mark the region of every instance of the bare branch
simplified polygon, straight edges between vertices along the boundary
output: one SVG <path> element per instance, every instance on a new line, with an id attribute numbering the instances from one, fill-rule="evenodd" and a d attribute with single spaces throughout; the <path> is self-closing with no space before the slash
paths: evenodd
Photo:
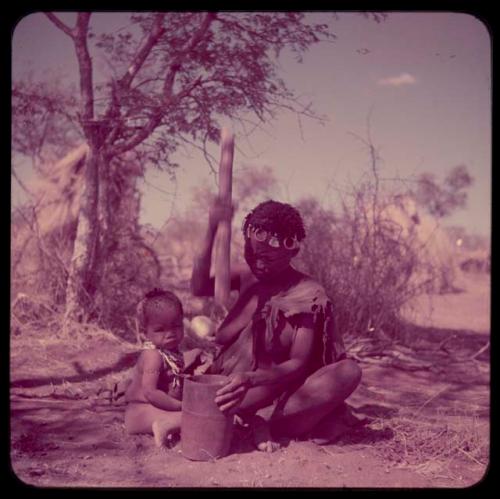
<path id="1" fill-rule="evenodd" d="M 155 185 L 148 181 L 144 178 L 143 181 L 146 185 L 168 196 L 171 196 L 176 195 L 176 191 L 172 193 L 173 192 L 169 192 Z"/>
<path id="2" fill-rule="evenodd" d="M 76 32 L 75 28 L 71 29 L 66 25 L 56 16 L 53 13 L 49 12 L 45 12 L 46 17 L 59 29 L 63 31 L 65 34 L 74 39 L 76 36 Z"/>
<path id="3" fill-rule="evenodd" d="M 119 145 L 108 148 L 107 154 L 111 156 L 119 155 L 123 153 L 136 147 L 150 136 L 157 126 L 161 123 L 162 115 L 157 111 L 153 115 L 145 126 L 139 130 L 140 131 L 130 138 L 130 139 Z"/>
<path id="4" fill-rule="evenodd" d="M 216 176 L 217 172 L 216 168 L 212 162 L 216 163 L 217 159 L 207 151 L 207 135 L 206 133 L 203 140 L 203 146 L 199 146 L 197 143 L 193 142 L 182 136 L 179 138 L 186 143 L 199 150 L 203 153 L 204 157 L 208 164 L 213 175 Z"/>
<path id="5" fill-rule="evenodd" d="M 30 191 L 19 177 L 16 172 L 14 168 L 13 169 L 12 167 L 11 172 L 12 175 L 24 191 L 31 197 L 33 197 L 33 193 Z"/>
<path id="6" fill-rule="evenodd" d="M 196 47 L 201 40 L 215 18 L 215 14 L 208 12 L 206 15 L 198 31 L 196 31 L 187 47 L 180 51 L 170 66 L 170 68 L 166 75 L 163 90 L 163 95 L 166 102 L 167 102 L 171 99 L 175 77 L 181 66 L 182 59 Z"/>
<path id="7" fill-rule="evenodd" d="M 129 88 L 133 80 L 143 65 L 153 48 L 158 42 L 165 31 L 163 24 L 165 13 L 158 13 L 155 17 L 151 33 L 149 35 L 144 44 L 139 50 L 129 67 L 125 75 L 118 82 L 121 87 L 125 88 Z"/>
<path id="8" fill-rule="evenodd" d="M 80 79 L 80 89 L 82 97 L 82 124 L 88 139 L 91 139 L 91 130 L 88 129 L 89 121 L 93 119 L 94 115 L 93 89 L 92 74 L 92 63 L 88 49 L 87 42 L 87 36 L 90 17 L 90 13 L 83 13 L 79 12 L 77 19 L 77 27 L 74 39 L 75 48 L 79 65 Z"/>
<path id="9" fill-rule="evenodd" d="M 163 106 L 158 108 L 152 115 L 148 123 L 127 141 L 110 149 L 109 154 L 118 155 L 132 149 L 137 146 L 149 137 L 154 130 L 160 125 L 163 115 L 163 107 L 168 106 L 172 105 L 190 94 L 194 88 L 202 83 L 201 77 L 175 95 L 172 94 L 176 75 L 180 68 L 180 64 L 183 58 L 192 51 L 201 40 L 208 29 L 211 23 L 216 17 L 214 13 L 207 13 L 203 22 L 199 29 L 195 32 L 189 44 L 182 50 L 179 53 L 171 64 L 164 81 L 163 96 Z"/>
<path id="10" fill-rule="evenodd" d="M 115 80 L 112 80 L 111 85 L 112 85 L 111 92 L 111 99 L 109 103 L 108 108 L 103 118 L 104 122 L 108 120 L 114 122 L 114 126 L 108 134 L 105 142 L 107 147 L 108 146 L 113 143 L 116 139 L 122 127 L 122 122 L 120 110 L 120 102 L 118 97 L 117 84 Z"/>
<path id="11" fill-rule="evenodd" d="M 53 112 L 47 110 L 42 120 L 44 124 L 43 129 L 36 148 L 35 153 L 39 158 L 40 154 L 40 153 L 45 141 L 49 127 L 50 126 L 49 119 L 53 114 Z"/>
<path id="12" fill-rule="evenodd" d="M 154 239 L 151 244 L 152 246 L 155 243 L 158 237 L 170 221 L 172 218 L 174 210 L 175 203 L 177 199 L 178 190 L 178 186 L 177 179 L 175 178 L 173 179 L 174 187 L 174 192 L 172 196 L 170 207 L 170 211 L 169 215 L 158 231 Z"/>

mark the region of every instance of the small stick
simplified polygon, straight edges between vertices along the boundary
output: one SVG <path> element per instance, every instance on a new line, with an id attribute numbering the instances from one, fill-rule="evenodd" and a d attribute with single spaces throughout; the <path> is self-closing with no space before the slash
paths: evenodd
<path id="1" fill-rule="evenodd" d="M 478 464 L 484 466 L 485 466 L 485 464 L 476 459 L 476 458 L 464 450 L 460 448 L 458 450 L 468 457 L 474 461 Z"/>
<path id="2" fill-rule="evenodd" d="M 422 404 L 418 409 L 415 414 L 415 416 L 417 416 L 423 408 L 433 400 L 440 395 L 445 391 L 446 391 L 446 388 L 439 390 Z"/>
<path id="3" fill-rule="evenodd" d="M 488 340 L 486 344 L 478 351 L 473 355 L 471 356 L 469 360 L 474 360 L 485 351 L 490 347 L 490 341 Z"/>

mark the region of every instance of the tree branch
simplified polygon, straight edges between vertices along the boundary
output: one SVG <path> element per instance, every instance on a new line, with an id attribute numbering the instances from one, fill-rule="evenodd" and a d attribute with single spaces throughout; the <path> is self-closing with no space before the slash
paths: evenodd
<path id="1" fill-rule="evenodd" d="M 160 13 L 155 16 L 152 30 L 143 46 L 139 50 L 129 67 L 125 75 L 118 82 L 119 86 L 123 88 L 129 88 L 134 78 L 141 68 L 153 48 L 158 42 L 165 31 L 163 25 L 163 21 L 165 17 L 165 13 Z"/>
<path id="2" fill-rule="evenodd" d="M 201 151 L 212 173 L 215 177 L 217 175 L 217 171 L 214 165 L 217 161 L 215 157 L 208 152 L 207 147 L 207 134 L 204 135 L 203 142 L 203 146 L 200 146 L 194 142 L 189 140 L 185 137 L 181 135 L 180 138 L 182 141 Z"/>
<path id="3" fill-rule="evenodd" d="M 169 70 L 166 75 L 163 90 L 163 96 L 165 101 L 167 102 L 171 99 L 175 77 L 181 66 L 182 59 L 194 49 L 201 40 L 216 16 L 215 13 L 208 12 L 206 15 L 198 31 L 196 31 L 187 47 L 176 55 L 172 63 Z"/>
<path id="4" fill-rule="evenodd" d="M 89 127 L 89 121 L 93 120 L 94 115 L 94 111 L 92 71 L 92 64 L 87 44 L 87 33 L 91 13 L 83 13 L 79 12 L 77 19 L 77 26 L 74 41 L 79 67 L 80 77 L 80 89 L 82 97 L 82 111 L 81 115 L 82 125 L 86 133 L 87 139 L 92 139 L 92 131 Z"/>
<path id="5" fill-rule="evenodd" d="M 162 107 L 159 107 L 152 116 L 146 125 L 142 128 L 128 140 L 119 145 L 109 149 L 108 154 L 115 155 L 119 155 L 134 148 L 148 138 L 151 134 L 160 124 L 163 117 Z M 202 83 L 201 76 L 197 80 L 174 96 L 167 102 L 165 102 L 165 106 L 171 105 L 181 100 L 190 94 L 194 88 Z"/>
<path id="6" fill-rule="evenodd" d="M 165 31 L 163 24 L 165 13 L 158 13 L 155 17 L 152 29 L 148 37 L 133 59 L 126 73 L 117 81 L 113 84 L 111 92 L 111 100 L 104 116 L 104 120 L 116 119 L 116 124 L 106 138 L 106 144 L 109 148 L 118 137 L 121 128 L 120 117 L 120 110 L 121 106 L 119 96 L 121 90 L 129 90 L 133 80 L 140 70 L 154 47 L 158 42 Z M 132 147 L 125 148 L 121 147 L 122 153 Z M 114 150 L 110 154 L 115 154 Z"/>
<path id="7" fill-rule="evenodd" d="M 114 125 L 107 136 L 105 142 L 108 147 L 115 141 L 122 127 L 122 123 L 120 109 L 121 105 L 118 97 L 117 84 L 113 79 L 112 84 L 111 93 L 111 99 L 107 110 L 102 121 L 106 122 L 110 122 L 115 121 Z"/>
<path id="8" fill-rule="evenodd" d="M 13 166 L 13 168 L 11 169 L 11 173 L 14 178 L 25 192 L 32 198 L 33 198 L 33 193 L 30 191 L 19 177 L 17 174 Z"/>
<path id="9" fill-rule="evenodd" d="M 137 133 L 124 143 L 110 149 L 110 154 L 117 155 L 121 154 L 137 146 L 150 136 L 156 127 L 158 127 L 163 116 L 163 108 L 169 106 L 187 96 L 196 86 L 200 85 L 202 81 L 201 77 L 175 95 L 172 94 L 176 75 L 180 68 L 182 59 L 194 49 L 199 44 L 210 25 L 216 17 L 215 13 L 207 13 L 200 27 L 194 34 L 189 43 L 174 59 L 165 77 L 163 91 L 163 105 L 157 108 L 146 125 Z"/>
<path id="10" fill-rule="evenodd" d="M 76 30 L 70 28 L 66 25 L 56 16 L 53 13 L 49 12 L 45 12 L 46 17 L 59 29 L 63 31 L 64 33 L 73 39 L 76 37 Z"/>

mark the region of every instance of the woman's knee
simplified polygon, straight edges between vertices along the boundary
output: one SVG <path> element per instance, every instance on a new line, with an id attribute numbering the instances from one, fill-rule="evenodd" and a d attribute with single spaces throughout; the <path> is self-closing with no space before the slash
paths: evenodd
<path id="1" fill-rule="evenodd" d="M 355 387 L 360 383 L 362 376 L 362 371 L 358 364 L 354 360 L 350 359 L 346 359 L 339 361 L 337 367 L 338 371 L 338 375 L 347 383 L 352 383 Z"/>
<path id="2" fill-rule="evenodd" d="M 244 398 L 240 406 L 240 410 L 244 413 L 251 413 L 268 406 L 272 404 L 275 398 L 283 392 L 284 388 L 271 386 L 262 386 L 258 387 L 250 388 Z"/>
<path id="3" fill-rule="evenodd" d="M 356 362 L 350 359 L 345 359 L 329 365 L 322 368 L 317 374 L 315 381 L 318 382 L 326 387 L 332 387 L 336 391 L 339 385 L 346 388 L 351 393 L 358 385 L 362 376 L 362 371 Z"/>

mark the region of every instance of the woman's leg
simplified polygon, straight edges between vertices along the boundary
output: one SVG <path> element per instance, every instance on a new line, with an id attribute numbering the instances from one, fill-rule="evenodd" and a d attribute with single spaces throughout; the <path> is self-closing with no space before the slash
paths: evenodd
<path id="1" fill-rule="evenodd" d="M 241 403 L 238 409 L 238 413 L 244 414 L 247 413 L 254 413 L 263 408 L 271 405 L 276 398 L 284 391 L 286 390 L 286 386 L 277 384 L 279 385 L 273 385 L 261 386 L 250 388 Z"/>
<path id="2" fill-rule="evenodd" d="M 271 422 L 271 432 L 273 436 L 278 437 L 282 436 L 293 437 L 301 436 L 308 432 L 325 416 L 336 408 L 355 390 L 361 379 L 361 368 L 352 360 L 346 359 L 336 363 L 325 366 L 312 374 L 305 381 L 286 401 L 280 411 L 273 415 Z"/>
<path id="3" fill-rule="evenodd" d="M 256 387 L 249 389 L 237 412 L 244 422 L 250 426 L 253 436 L 254 444 L 258 450 L 266 452 L 272 452 L 279 448 L 279 444 L 273 440 L 270 433 L 269 422 L 262 417 L 256 414 L 259 410 L 272 405 L 275 399 L 285 390 L 285 386 L 275 385 Z"/>

